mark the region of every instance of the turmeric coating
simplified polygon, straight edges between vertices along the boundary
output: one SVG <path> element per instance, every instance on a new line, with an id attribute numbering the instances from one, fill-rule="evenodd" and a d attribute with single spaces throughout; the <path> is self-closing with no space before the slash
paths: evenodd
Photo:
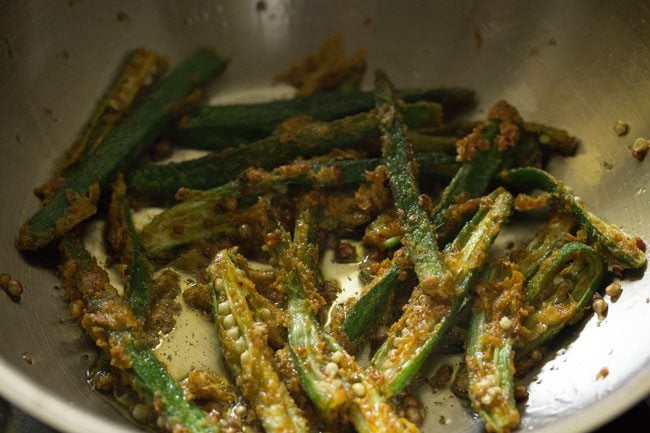
<path id="1" fill-rule="evenodd" d="M 297 88 L 297 95 L 301 96 L 308 95 L 321 91 L 328 91 L 357 88 L 362 78 L 366 68 L 366 55 L 364 50 L 357 51 L 350 58 L 345 57 L 342 41 L 339 36 L 333 36 L 324 41 L 317 52 L 309 55 L 277 76 L 275 80 L 279 82 L 286 82 Z"/>

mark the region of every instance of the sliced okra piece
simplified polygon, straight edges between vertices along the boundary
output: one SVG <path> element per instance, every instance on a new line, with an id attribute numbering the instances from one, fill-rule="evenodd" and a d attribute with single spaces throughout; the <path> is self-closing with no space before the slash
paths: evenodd
<path id="1" fill-rule="evenodd" d="M 79 236 L 71 233 L 64 236 L 60 243 L 63 260 L 60 270 L 67 296 L 74 307 L 70 310 L 79 313 L 75 317 L 99 347 L 111 356 L 111 365 L 124 372 L 130 383 L 144 401 L 151 404 L 158 414 L 158 424 L 171 431 L 186 431 L 192 433 L 220 433 L 218 422 L 185 398 L 183 389 L 169 374 L 150 348 L 145 344 L 141 324 L 130 309 L 126 302 L 111 285 L 106 271 L 99 266 L 95 258 L 85 249 Z"/>
<path id="2" fill-rule="evenodd" d="M 483 200 L 479 209 L 457 236 L 445 249 L 445 261 L 452 274 L 451 291 L 429 294 L 416 287 L 410 298 L 403 315 L 390 329 L 387 339 L 374 355 L 370 367 L 384 374 L 383 393 L 391 397 L 404 388 L 444 337 L 446 332 L 455 322 L 471 288 L 475 282 L 493 241 L 510 214 L 513 198 L 506 190 L 498 189 L 489 196 L 487 200 Z"/>
<path id="3" fill-rule="evenodd" d="M 517 188 L 537 188 L 552 194 L 565 208 L 569 212 L 573 213 L 577 219 L 580 226 L 585 230 L 590 241 L 598 252 L 603 255 L 610 264 L 634 269 L 643 267 L 647 261 L 645 254 L 639 246 L 639 241 L 623 232 L 619 227 L 605 222 L 588 210 L 586 206 L 574 196 L 573 191 L 562 182 L 543 170 L 529 167 L 505 171 L 499 175 L 499 180 L 505 184 Z"/>
<path id="4" fill-rule="evenodd" d="M 211 150 L 219 150 L 269 136 L 284 121 L 295 116 L 307 116 L 320 121 L 331 121 L 371 110 L 374 104 L 372 92 L 355 90 L 344 93 L 323 93 L 284 100 L 250 104 L 221 105 L 204 107 L 187 116 L 180 122 L 176 137 L 179 144 L 190 147 Z M 461 88 L 441 88 L 422 90 L 400 90 L 397 95 L 406 102 L 413 103 L 420 101 L 440 103 L 446 116 L 472 104 L 474 100 L 474 91 Z"/>
<path id="5" fill-rule="evenodd" d="M 591 301 L 595 292 L 600 286 L 604 272 L 604 268 L 600 256 L 591 246 L 578 242 L 570 242 L 557 249 L 545 259 L 526 286 L 527 296 L 534 310 L 523 323 L 525 331 L 520 337 L 516 345 L 517 356 L 523 356 L 536 347 L 548 341 L 567 325 L 576 321 L 582 314 Z"/>
<path id="6" fill-rule="evenodd" d="M 245 272 L 237 267 L 233 258 L 235 250 L 221 250 L 207 270 L 212 283 L 211 297 L 214 316 L 224 356 L 238 386 L 255 411 L 266 433 L 279 432 L 310 432 L 309 423 L 290 395 L 277 373 L 273 360 L 273 354 L 267 343 L 267 329 L 263 323 L 255 321 L 245 295 L 250 290 L 243 287 L 254 284 L 245 276 Z"/>
<path id="7" fill-rule="evenodd" d="M 306 157 L 326 154 L 336 148 L 364 147 L 364 143 L 379 137 L 378 121 L 373 111 L 354 115 L 327 123 L 321 122 L 309 122 L 303 126 L 289 128 L 275 135 L 253 142 L 217 151 L 203 157 L 187 161 L 162 165 L 150 165 L 134 172 L 128 180 L 130 190 L 142 199 L 153 203 L 170 202 L 181 187 L 204 190 L 219 186 L 239 177 L 247 168 L 254 167 L 269 170 L 288 163 L 299 156 Z M 434 103 L 407 104 L 404 108 L 404 118 L 414 126 L 440 123 L 442 118 L 440 106 Z"/>

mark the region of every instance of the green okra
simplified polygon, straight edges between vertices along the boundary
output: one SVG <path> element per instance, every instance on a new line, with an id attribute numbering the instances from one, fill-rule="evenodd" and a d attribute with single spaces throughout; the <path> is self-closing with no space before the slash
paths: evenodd
<path id="1" fill-rule="evenodd" d="M 163 419 L 162 425 L 170 431 L 178 430 L 193 433 L 217 433 L 221 431 L 215 422 L 204 412 L 194 404 L 185 399 L 185 391 L 169 374 L 150 348 L 139 345 L 127 345 L 126 350 L 131 362 L 131 366 L 127 371 L 136 389 L 145 394 L 156 404 L 160 406 Z"/>
<path id="2" fill-rule="evenodd" d="M 399 282 L 400 269 L 396 264 L 392 264 L 385 272 L 375 277 L 368 287 L 364 288 L 364 293 L 360 295 L 358 299 L 347 311 L 343 323 L 343 329 L 350 340 L 357 340 L 369 329 L 376 323 L 380 316 L 379 312 L 383 311 L 386 306 L 386 302 L 390 295 L 395 289 Z"/>
<path id="3" fill-rule="evenodd" d="M 484 138 L 491 143 L 489 149 L 478 151 L 472 160 L 466 161 L 461 165 L 456 174 L 444 190 L 432 216 L 432 220 L 435 225 L 441 225 L 444 220 L 444 212 L 462 196 L 466 196 L 467 198 L 478 197 L 486 193 L 491 184 L 493 178 L 502 167 L 504 159 L 504 152 L 500 151 L 493 143 L 498 134 L 499 128 L 499 123 L 493 120 L 485 129 L 483 133 Z"/>
<path id="4" fill-rule="evenodd" d="M 371 110 L 374 104 L 372 92 L 354 90 L 343 93 L 323 93 L 264 103 L 223 105 L 204 107 L 183 119 L 176 134 L 176 141 L 183 146 L 209 150 L 219 150 L 263 138 L 272 134 L 281 122 L 293 117 L 304 115 L 320 121 L 331 121 Z M 398 96 L 406 102 L 413 103 L 419 101 L 435 102 L 441 104 L 446 117 L 474 103 L 474 91 L 462 88 L 442 88 L 425 90 L 398 90 Z"/>
<path id="5" fill-rule="evenodd" d="M 446 283 L 449 275 L 438 248 L 435 232 L 426 211 L 420 201 L 413 150 L 406 134 L 406 127 L 398 110 L 396 97 L 391 83 L 382 71 L 377 71 L 375 82 L 376 111 L 382 136 L 382 155 L 386 163 L 391 189 L 397 210 L 404 228 L 402 242 L 407 250 L 420 284 L 424 286 L 433 286 Z"/>
<path id="6" fill-rule="evenodd" d="M 494 325 L 488 329 L 489 318 L 484 310 L 477 310 L 472 316 L 469 327 L 466 355 L 466 363 L 468 367 L 469 395 L 473 407 L 481 417 L 486 425 L 488 431 L 496 433 L 506 433 L 511 431 L 518 425 L 520 418 L 514 397 L 514 359 L 513 338 L 507 334 L 500 336 L 497 344 L 488 343 L 494 339 Z"/>
<path id="7" fill-rule="evenodd" d="M 21 227 L 16 245 L 21 250 L 37 250 L 70 230 L 80 222 L 95 214 L 100 192 L 112 179 L 118 169 L 124 166 L 144 150 L 154 140 L 173 118 L 175 106 L 179 106 L 183 100 L 194 88 L 205 84 L 225 69 L 226 62 L 210 50 L 200 50 L 188 60 L 156 85 L 149 95 L 133 110 L 129 116 L 113 129 L 89 155 L 67 175 L 62 187 L 52 194 L 42 208 Z"/>
<path id="8" fill-rule="evenodd" d="M 542 263 L 553 251 L 566 242 L 570 232 L 576 224 L 576 221 L 572 214 L 559 213 L 551 218 L 535 235 L 533 239 L 527 245 L 521 256 L 516 259 L 516 264 L 519 270 L 527 281 L 536 273 Z"/>
<path id="9" fill-rule="evenodd" d="M 600 285 L 605 270 L 599 255 L 594 249 L 587 245 L 579 242 L 570 242 L 557 249 L 549 256 L 544 261 L 525 287 L 529 301 L 533 308 L 532 314 L 522 323 L 529 332 L 521 336 L 516 346 L 517 356 L 523 356 L 534 348 L 548 341 L 553 337 L 563 328 L 579 317 L 592 300 L 593 295 Z"/>
<path id="10" fill-rule="evenodd" d="M 147 89 L 154 85 L 167 68 L 166 60 L 154 52 L 141 48 L 133 51 L 120 71 L 116 80 L 95 109 L 90 119 L 79 137 L 66 151 L 63 157 L 56 165 L 53 178 L 43 185 L 35 190 L 36 195 L 45 199 L 60 187 L 61 179 L 65 177 L 73 166 L 78 164 L 102 142 L 107 135 L 128 113 Z"/>
<path id="11" fill-rule="evenodd" d="M 490 247 L 511 212 L 513 198 L 506 190 L 499 189 L 492 193 L 452 242 L 445 249 L 445 257 L 452 274 L 452 280 L 448 290 L 429 293 L 422 291 L 419 286 L 414 289 L 403 315 L 390 329 L 386 340 L 373 357 L 370 368 L 378 370 L 385 376 L 382 391 L 386 396 L 393 396 L 404 388 L 444 337 L 446 332 L 455 322 L 462 307 L 466 302 L 467 294 L 473 285 L 486 258 Z"/>
<path id="12" fill-rule="evenodd" d="M 120 174 L 113 187 L 107 221 L 107 238 L 113 250 L 117 253 L 120 263 L 127 266 L 125 289 L 127 302 L 136 317 L 143 319 L 149 306 L 151 295 L 150 291 L 153 283 L 152 270 L 140 241 L 132 219 L 131 211 L 126 194 L 126 187 L 123 178 Z"/>
<path id="13" fill-rule="evenodd" d="M 639 248 L 637 240 L 629 236 L 616 226 L 605 222 L 589 211 L 574 195 L 572 190 L 562 182 L 543 170 L 530 167 L 510 170 L 500 174 L 499 179 L 502 183 L 518 188 L 537 188 L 550 193 L 570 212 L 574 214 L 579 224 L 586 232 L 595 249 L 606 258 L 609 263 L 627 268 L 642 268 L 646 263 L 645 253 Z"/>
<path id="14" fill-rule="evenodd" d="M 418 432 L 417 428 L 404 418 L 398 416 L 376 386 L 356 362 L 334 338 L 321 329 L 313 313 L 311 297 L 305 287 L 314 285 L 312 243 L 308 242 L 315 230 L 315 207 L 311 201 L 303 199 L 299 206 L 293 244 L 289 239 L 288 234 L 280 228 L 280 243 L 273 248 L 272 253 L 279 265 L 281 275 L 280 282 L 285 286 L 289 297 L 288 308 L 288 324 L 289 346 L 295 367 L 299 374 L 303 388 L 311 400 L 326 418 L 342 413 L 347 415 L 358 432 L 367 433 Z"/>
<path id="15" fill-rule="evenodd" d="M 253 284 L 235 264 L 233 258 L 234 250 L 221 250 L 207 270 L 212 283 L 211 297 L 214 319 L 217 325 L 222 350 L 228 366 L 245 398 L 249 401 L 256 413 L 266 433 L 295 432 L 310 432 L 309 423 L 290 395 L 278 374 L 273 359 L 273 352 L 267 344 L 265 327 L 262 323 L 255 321 L 246 299 L 244 286 Z"/>
<path id="16" fill-rule="evenodd" d="M 465 359 L 468 372 L 468 395 L 474 408 L 484 421 L 488 431 L 496 433 L 508 433 L 518 426 L 520 418 L 516 405 L 514 395 L 515 354 L 514 350 L 515 338 L 528 311 L 528 299 L 524 288 L 525 276 L 514 264 L 506 258 L 494 260 L 486 266 L 481 278 L 476 286 L 471 319 L 469 325 Z"/>
<path id="17" fill-rule="evenodd" d="M 371 171 L 384 161 L 380 158 L 329 161 L 325 162 L 299 162 L 280 167 L 270 172 L 259 170 L 247 171 L 238 179 L 207 191 L 183 191 L 181 196 L 185 199 L 156 216 L 141 232 L 142 242 L 147 252 L 155 257 L 165 256 L 171 249 L 202 239 L 213 237 L 234 230 L 227 212 L 217 213 L 215 209 L 216 205 L 228 199 L 260 195 L 286 185 L 297 184 L 324 186 L 342 185 L 362 182 L 366 172 Z M 442 154 L 433 153 L 429 154 L 418 154 L 416 158 L 422 174 L 449 177 L 457 167 L 452 157 Z M 181 233 L 175 227 L 182 227 Z M 211 223 L 205 224 L 208 219 Z"/>
<path id="18" fill-rule="evenodd" d="M 98 265 L 94 257 L 85 249 L 78 235 L 68 234 L 62 238 L 60 245 L 64 260 L 60 268 L 63 282 L 70 301 L 81 302 L 85 305 L 85 312 L 79 319 L 91 338 L 112 357 L 112 365 L 123 371 L 129 379 L 131 384 L 143 400 L 151 404 L 158 413 L 160 424 L 170 431 L 180 430 L 195 433 L 217 433 L 221 430 L 215 421 L 193 403 L 186 400 L 182 388 L 169 374 L 149 347 L 144 344 L 141 323 L 132 313 L 125 301 L 111 285 L 105 270 Z"/>
<path id="19" fill-rule="evenodd" d="M 107 135 L 129 112 L 137 103 L 139 99 L 149 87 L 153 87 L 167 69 L 167 63 L 165 59 L 150 50 L 139 48 L 131 53 L 114 84 L 97 107 L 80 137 L 65 154 L 63 159 L 58 165 L 56 174 L 63 174 L 71 167 L 82 159 L 84 155 L 91 153 Z"/>
<path id="20" fill-rule="evenodd" d="M 349 148 L 379 137 L 378 120 L 372 111 L 351 116 L 328 123 L 318 122 L 311 122 L 293 132 L 286 132 L 236 147 L 227 148 L 193 160 L 162 165 L 150 165 L 134 172 L 128 180 L 130 191 L 145 200 L 156 203 L 171 201 L 181 187 L 202 190 L 217 187 L 239 177 L 246 168 L 254 167 L 269 170 L 289 162 L 299 156 L 308 157 L 325 154 L 336 148 Z M 408 104 L 404 108 L 404 117 L 415 125 L 430 124 L 438 124 L 441 120 L 440 105 L 433 103 Z"/>

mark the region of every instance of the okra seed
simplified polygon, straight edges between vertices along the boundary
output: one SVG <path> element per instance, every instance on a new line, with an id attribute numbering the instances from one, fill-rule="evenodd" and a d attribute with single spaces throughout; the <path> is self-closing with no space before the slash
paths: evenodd
<path id="1" fill-rule="evenodd" d="M 252 235 L 252 230 L 250 225 L 245 223 L 241 224 L 238 228 L 238 233 L 241 238 L 241 239 L 245 240 L 249 239 Z"/>
<path id="2" fill-rule="evenodd" d="M 593 301 L 592 305 L 593 311 L 597 314 L 601 320 L 606 313 L 608 308 L 608 304 L 602 298 L 598 298 Z"/>
<path id="3" fill-rule="evenodd" d="M 239 329 L 236 327 L 232 327 L 226 330 L 226 336 L 230 339 L 234 340 L 238 338 L 240 336 Z"/>
<path id="4" fill-rule="evenodd" d="M 223 279 L 219 278 L 216 278 L 214 281 L 214 286 L 217 290 L 221 291 L 225 289 L 225 285 Z"/>
<path id="5" fill-rule="evenodd" d="M 152 412 L 151 410 L 151 406 L 143 404 L 136 404 L 132 409 L 131 413 L 134 418 L 139 421 L 144 421 L 148 419 Z"/>
<path id="6" fill-rule="evenodd" d="M 241 354 L 240 359 L 240 361 L 242 365 L 250 361 L 251 357 L 250 353 L 248 351 L 244 350 Z"/>
<path id="7" fill-rule="evenodd" d="M 331 357 L 332 361 L 337 363 L 341 361 L 343 358 L 343 354 L 341 351 L 337 351 L 333 353 Z"/>
<path id="8" fill-rule="evenodd" d="M 230 314 L 231 310 L 230 305 L 228 301 L 224 301 L 218 305 L 218 313 L 224 315 Z"/>
<path id="9" fill-rule="evenodd" d="M 229 329 L 235 326 L 236 324 L 236 322 L 234 316 L 231 314 L 227 314 L 223 320 L 223 324 L 226 329 Z"/>
<path id="10" fill-rule="evenodd" d="M 245 414 L 247 410 L 245 406 L 241 405 L 239 405 L 235 407 L 235 410 L 234 410 L 237 415 L 241 416 Z"/>
<path id="11" fill-rule="evenodd" d="M 573 284 L 571 281 L 567 280 L 563 280 L 557 285 L 557 289 L 559 292 L 566 293 L 572 289 L 573 289 Z"/>
<path id="12" fill-rule="evenodd" d="M 633 156 L 642 161 L 650 148 L 650 141 L 643 138 L 638 138 L 633 142 L 632 148 Z"/>
<path id="13" fill-rule="evenodd" d="M 511 319 L 509 317 L 505 316 L 504 316 L 500 319 L 499 324 L 500 328 L 504 330 L 507 330 L 511 328 L 513 324 Z"/>
<path id="14" fill-rule="evenodd" d="M 406 410 L 406 416 L 409 420 L 410 421 L 415 424 L 418 425 L 422 424 L 423 420 L 423 416 L 421 411 L 419 408 L 415 407 L 408 407 Z"/>
<path id="15" fill-rule="evenodd" d="M 356 382 L 352 386 L 352 390 L 355 396 L 360 397 L 366 396 L 365 395 L 366 391 L 365 386 L 361 383 Z"/>
<path id="16" fill-rule="evenodd" d="M 235 350 L 239 353 L 241 353 L 245 351 L 246 349 L 246 343 L 243 337 L 240 337 L 236 340 L 235 345 Z"/>
<path id="17" fill-rule="evenodd" d="M 265 308 L 261 308 L 258 312 L 260 319 L 265 320 L 267 320 L 271 318 L 271 313 L 269 309 Z"/>
<path id="18" fill-rule="evenodd" d="M 628 134 L 630 128 L 629 126 L 626 122 L 619 120 L 614 124 L 613 129 L 616 135 L 620 137 Z"/>
<path id="19" fill-rule="evenodd" d="M 335 376 L 338 372 L 338 366 L 337 364 L 333 362 L 330 362 L 326 365 L 325 370 L 326 374 L 330 377 L 331 377 Z"/>
<path id="20" fill-rule="evenodd" d="M 514 388 L 514 394 L 515 400 L 519 402 L 524 401 L 528 398 L 529 395 L 527 387 L 524 385 L 516 385 Z"/>
<path id="21" fill-rule="evenodd" d="M 616 281 L 606 287 L 605 292 L 613 301 L 616 301 L 620 296 L 622 292 L 622 287 L 620 283 Z"/>

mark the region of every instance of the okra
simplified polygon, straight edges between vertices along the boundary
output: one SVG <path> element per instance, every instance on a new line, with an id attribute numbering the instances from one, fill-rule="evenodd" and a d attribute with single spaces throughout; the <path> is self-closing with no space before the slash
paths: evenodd
<path id="1" fill-rule="evenodd" d="M 522 252 L 516 252 L 517 256 L 514 260 L 519 270 L 527 281 L 535 274 L 544 260 L 556 249 L 564 243 L 566 243 L 570 232 L 576 224 L 576 221 L 572 214 L 561 212 L 552 217 L 535 235 Z"/>
<path id="2" fill-rule="evenodd" d="M 576 320 L 591 301 L 595 292 L 601 284 L 604 271 L 604 267 L 598 253 L 588 245 L 578 242 L 570 242 L 555 250 L 541 265 L 536 273 L 527 284 L 526 289 L 529 301 L 533 307 L 533 312 L 523 324 L 526 331 L 520 338 L 517 344 L 517 355 L 521 357 L 534 348 L 548 341 L 568 324 Z"/>
<path id="3" fill-rule="evenodd" d="M 121 173 L 114 183 L 108 212 L 107 239 L 112 248 L 117 254 L 120 264 L 127 266 L 125 288 L 127 303 L 137 318 L 143 319 L 150 303 L 150 289 L 153 282 L 151 268 L 134 226 L 130 207 L 126 195 L 126 186 Z"/>
<path id="4" fill-rule="evenodd" d="M 390 185 L 396 207 L 404 228 L 402 242 L 407 251 L 422 290 L 428 292 L 439 290 L 438 286 L 447 286 L 450 275 L 439 252 L 434 230 L 426 211 L 420 202 L 420 196 L 417 181 L 413 150 L 406 134 L 406 127 L 397 108 L 397 102 L 394 90 L 386 75 L 381 71 L 377 71 L 375 81 L 376 111 L 382 136 L 382 153 L 388 172 Z"/>
<path id="5" fill-rule="evenodd" d="M 393 396 L 405 387 L 443 338 L 446 332 L 455 322 L 462 307 L 466 302 L 468 292 L 474 284 L 494 239 L 509 216 L 513 200 L 511 195 L 503 189 L 498 189 L 489 196 L 452 242 L 445 249 L 445 261 L 452 274 L 451 293 L 426 294 L 418 285 L 413 292 L 400 319 L 391 326 L 387 339 L 374 355 L 370 367 L 382 372 L 384 377 L 382 392 L 388 396 Z"/>
<path id="6" fill-rule="evenodd" d="M 486 425 L 487 431 L 492 432 L 509 432 L 516 427 L 519 422 L 520 417 L 514 398 L 514 381 L 513 377 L 514 363 L 513 338 L 500 339 L 498 345 L 485 347 L 482 337 L 486 334 L 486 314 L 483 310 L 473 314 L 470 324 L 466 361 L 469 372 L 469 394 L 472 405 Z"/>
<path id="7" fill-rule="evenodd" d="M 195 88 L 207 83 L 225 69 L 226 62 L 216 54 L 208 50 L 200 50 L 170 75 L 159 82 L 147 97 L 131 113 L 125 120 L 115 127 L 87 157 L 68 174 L 62 187 L 51 195 L 41 209 L 21 227 L 16 247 L 22 250 L 37 250 L 70 230 L 82 221 L 95 214 L 101 189 L 110 182 L 118 169 L 125 166 L 148 146 L 172 120 L 175 106 L 180 105 L 185 97 Z"/>
<path id="8" fill-rule="evenodd" d="M 304 242 L 310 238 L 315 225 L 314 216 L 314 206 L 303 203 L 298 214 L 293 244 L 289 241 L 287 232 L 280 231 L 280 245 L 275 248 L 278 261 L 281 267 L 281 283 L 285 285 L 289 297 L 288 314 L 289 345 L 294 363 L 306 393 L 326 418 L 340 412 L 347 414 L 358 432 L 362 433 L 379 432 L 418 432 L 417 428 L 407 420 L 397 415 L 375 385 L 356 362 L 335 339 L 320 328 L 313 314 L 311 296 L 306 288 L 314 284 L 311 266 L 313 262 L 313 255 L 309 253 L 310 247 Z"/>
<path id="9" fill-rule="evenodd" d="M 303 115 L 321 121 L 331 121 L 371 110 L 373 106 L 373 92 L 355 90 L 343 93 L 322 93 L 283 100 L 251 104 L 240 104 L 203 107 L 185 118 L 181 121 L 175 138 L 179 144 L 189 147 L 211 150 L 218 150 L 263 138 L 270 135 L 284 121 L 290 118 Z M 442 88 L 423 90 L 398 90 L 398 97 L 409 103 L 421 101 L 435 102 L 441 105 L 446 117 L 474 103 L 474 91 L 462 88 Z"/>
<path id="10" fill-rule="evenodd" d="M 199 158 L 187 161 L 162 165 L 150 165 L 134 172 L 128 180 L 130 190 L 141 198 L 155 203 L 170 201 L 181 187 L 204 190 L 222 185 L 240 176 L 249 166 L 269 170 L 289 162 L 299 156 L 308 157 L 325 154 L 336 148 L 363 147 L 363 143 L 379 137 L 378 121 L 374 113 L 370 111 L 327 123 L 319 122 L 311 122 L 294 131 L 288 131 L 250 143 L 224 149 Z M 404 109 L 404 117 L 414 125 L 437 124 L 442 121 L 440 106 L 434 103 L 408 104 Z"/>
<path id="11" fill-rule="evenodd" d="M 180 195 L 184 200 L 154 217 L 152 221 L 144 227 L 141 233 L 143 245 L 148 253 L 155 257 L 162 257 L 172 249 L 198 240 L 226 234 L 236 229 L 235 225 L 229 223 L 234 219 L 228 212 L 219 214 L 214 208 L 228 199 L 239 199 L 240 197 L 260 195 L 286 185 L 304 185 L 331 186 L 362 182 L 366 172 L 371 171 L 383 162 L 380 158 L 332 161 L 324 162 L 298 162 L 277 168 L 270 172 L 259 169 L 247 169 L 239 179 L 206 191 L 181 191 Z M 447 177 L 453 173 L 457 166 L 452 157 L 442 154 L 417 154 L 417 161 L 423 174 Z"/>
<path id="12" fill-rule="evenodd" d="M 384 310 L 387 300 L 398 284 L 400 271 L 398 265 L 392 264 L 385 272 L 375 277 L 368 287 L 364 288 L 363 292 L 358 299 L 347 311 L 343 323 L 343 329 L 350 340 L 358 340 L 369 329 L 376 323 L 380 316 L 379 312 Z"/>
<path id="13" fill-rule="evenodd" d="M 141 48 L 133 51 L 119 74 L 117 79 L 96 108 L 81 135 L 66 151 L 62 159 L 56 165 L 53 178 L 35 190 L 35 194 L 43 199 L 49 196 L 60 187 L 63 179 L 72 166 L 78 164 L 101 143 L 106 136 L 123 118 L 132 108 L 140 96 L 160 78 L 167 68 L 167 63 L 162 57 L 151 51 Z"/>
<path id="14" fill-rule="evenodd" d="M 515 404 L 514 393 L 514 347 L 515 332 L 519 329 L 527 311 L 528 303 L 524 287 L 524 275 L 511 263 L 498 260 L 488 266 L 476 288 L 476 298 L 469 327 L 466 355 L 469 385 L 468 390 L 470 399 L 474 408 L 484 421 L 489 432 L 504 433 L 512 431 L 519 422 L 520 416 Z"/>
<path id="15" fill-rule="evenodd" d="M 56 173 L 61 175 L 85 156 L 92 152 L 111 130 L 118 123 L 123 119 L 136 104 L 138 100 L 148 88 L 152 87 L 167 70 L 167 63 L 165 59 L 150 50 L 139 48 L 132 52 L 114 84 L 96 108 L 90 120 L 86 126 L 81 136 L 65 154 L 63 159 L 57 166 Z"/>
<path id="16" fill-rule="evenodd" d="M 588 210 L 574 195 L 572 190 L 562 182 L 543 170 L 530 167 L 510 170 L 500 174 L 499 178 L 504 184 L 513 186 L 517 188 L 537 188 L 550 193 L 557 198 L 566 210 L 574 214 L 580 226 L 585 230 L 590 241 L 596 250 L 605 257 L 610 264 L 632 269 L 643 267 L 646 263 L 645 253 L 639 248 L 637 240 L 624 233 L 619 227 L 605 222 Z"/>
<path id="17" fill-rule="evenodd" d="M 234 250 L 222 250 L 216 257 L 208 269 L 213 288 L 211 295 L 214 318 L 217 326 L 223 354 L 240 390 L 253 407 L 266 433 L 281 432 L 310 432 L 309 423 L 297 406 L 279 377 L 273 362 L 273 353 L 268 345 L 265 326 L 260 322 L 256 322 L 246 300 L 244 287 L 254 284 L 245 277 L 244 272 L 235 265 L 233 259 Z"/>
<path id="18" fill-rule="evenodd" d="M 78 318 L 82 326 L 101 349 L 105 350 L 111 358 L 111 365 L 124 372 L 141 398 L 151 404 L 158 413 L 160 424 L 170 431 L 185 431 L 193 433 L 217 433 L 221 430 L 214 420 L 192 403 L 185 399 L 183 389 L 169 374 L 151 350 L 143 342 L 141 324 L 129 308 L 125 301 L 111 285 L 107 274 L 97 263 L 96 259 L 85 249 L 79 237 L 75 234 L 68 234 L 61 239 L 60 247 L 63 254 L 63 262 L 60 269 L 64 286 L 69 300 L 75 305 L 83 305 L 82 310 L 74 309 L 70 311 L 80 311 Z"/>

